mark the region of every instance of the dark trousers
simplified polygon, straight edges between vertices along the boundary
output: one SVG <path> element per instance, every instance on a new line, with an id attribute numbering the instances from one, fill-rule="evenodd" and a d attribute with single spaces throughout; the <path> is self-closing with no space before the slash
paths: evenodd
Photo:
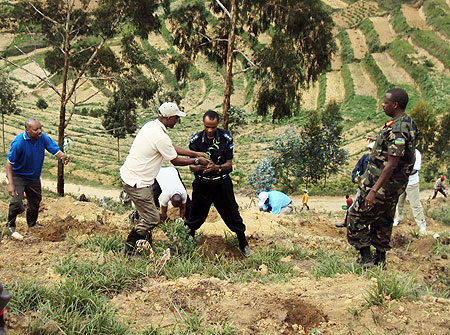
<path id="1" fill-rule="evenodd" d="M 445 192 L 442 188 L 438 188 L 440 189 L 435 189 L 434 192 L 432 199 L 435 199 L 438 193 L 439 192 L 445 196 L 443 197 L 447 197 L 446 193 Z"/>
<path id="2" fill-rule="evenodd" d="M 37 221 L 40 203 L 42 199 L 42 194 L 41 183 L 40 179 L 32 181 L 28 180 L 16 175 L 13 175 L 13 180 L 16 190 L 18 194 L 14 196 L 11 200 L 9 207 L 8 220 L 8 226 L 15 227 L 16 225 L 16 217 L 25 211 L 24 204 L 23 206 L 24 193 L 25 191 L 26 195 L 28 204 L 27 208 L 26 217 L 28 226 L 31 227 L 35 225 Z"/>
<path id="3" fill-rule="evenodd" d="M 235 199 L 231 178 L 228 175 L 226 178 L 215 181 L 202 181 L 198 179 L 194 180 L 193 185 L 192 200 L 190 208 L 190 214 L 185 223 L 192 231 L 199 229 L 205 221 L 209 212 L 211 205 L 214 204 L 218 212 L 225 223 L 230 230 L 237 233 L 238 237 L 245 236 L 244 233 L 246 228 L 240 215 L 238 205 Z"/>

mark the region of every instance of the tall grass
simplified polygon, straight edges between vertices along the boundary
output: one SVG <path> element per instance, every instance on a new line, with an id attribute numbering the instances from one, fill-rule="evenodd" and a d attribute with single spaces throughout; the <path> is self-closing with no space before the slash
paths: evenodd
<path id="1" fill-rule="evenodd" d="M 375 270 L 376 284 L 370 287 L 366 292 L 364 297 L 366 306 L 369 307 L 373 305 L 383 305 L 388 300 L 395 300 L 404 299 L 412 301 L 419 299 L 419 285 L 414 280 L 413 276 L 402 276 L 392 271 L 385 271 L 380 267 Z"/>

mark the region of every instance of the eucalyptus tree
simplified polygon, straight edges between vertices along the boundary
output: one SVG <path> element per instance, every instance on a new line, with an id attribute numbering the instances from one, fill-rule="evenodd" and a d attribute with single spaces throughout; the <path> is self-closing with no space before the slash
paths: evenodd
<path id="1" fill-rule="evenodd" d="M 332 33 L 333 21 L 319 0 L 217 0 L 211 1 L 197 0 L 195 1 L 185 1 L 172 11 L 168 18 L 168 28 L 172 34 L 174 43 L 179 48 L 186 58 L 193 62 L 200 53 L 221 66 L 226 65 L 226 72 L 223 111 L 223 127 L 227 129 L 233 76 L 237 74 L 252 71 L 259 83 L 259 89 L 256 95 L 256 111 L 261 115 L 272 113 L 272 120 L 286 116 L 290 116 L 299 108 L 302 91 L 322 73 L 330 64 L 330 58 L 335 49 Z M 243 67 L 239 69 L 233 65 L 237 56 L 242 57 Z"/>
<path id="2" fill-rule="evenodd" d="M 341 115 L 339 105 L 335 102 L 330 102 L 327 106 L 325 110 L 322 111 L 321 116 L 323 131 L 323 151 L 325 166 L 324 164 L 323 173 L 324 184 L 326 187 L 327 177 L 338 172 L 346 162 L 348 158 L 348 152 L 342 148 L 343 138 L 343 128 L 342 123 L 343 119 Z"/>
<path id="3" fill-rule="evenodd" d="M 117 54 L 110 49 L 107 42 L 118 36 L 122 36 L 123 57 L 138 62 L 140 53 L 134 54 L 140 48 L 139 44 L 134 43 L 134 36 L 139 36 L 146 39 L 150 31 L 158 30 L 161 25 L 155 12 L 160 2 L 159 0 L 41 0 L 26 1 L 22 0 L 15 3 L 14 18 L 17 28 L 28 33 L 33 39 L 40 36 L 46 40 L 50 49 L 46 52 L 44 61 L 47 72 L 42 75 L 31 73 L 37 77 L 57 94 L 59 102 L 59 113 L 58 144 L 63 147 L 65 131 L 75 110 L 75 106 L 89 101 L 98 91 L 82 100 L 77 98 L 77 92 L 84 83 L 91 81 L 97 82 L 99 87 L 106 87 L 108 82 L 114 80 L 117 76 L 129 70 L 128 64 L 121 61 Z M 64 171 L 63 166 L 59 161 L 58 170 L 58 181 L 57 190 L 60 195 L 64 195 Z M 7 60 L 9 63 L 28 71 L 18 64 Z M 72 105 L 71 111 L 66 113 L 67 105 Z"/>
<path id="4" fill-rule="evenodd" d="M 19 94 L 16 87 L 12 81 L 8 77 L 5 69 L 0 68 L 0 111 L 2 119 L 2 132 L 3 148 L 3 152 L 7 151 L 6 150 L 5 145 L 4 117 L 9 114 L 17 112 L 19 110 L 17 106 L 17 101 Z"/>
<path id="5" fill-rule="evenodd" d="M 120 139 L 124 139 L 126 135 L 134 133 L 137 129 L 137 115 L 136 111 L 139 105 L 145 108 L 148 107 L 148 101 L 154 97 L 159 85 L 155 82 L 145 77 L 142 72 L 136 68 L 132 73 L 117 81 L 117 90 L 113 93 L 108 102 L 106 110 L 103 113 L 102 125 L 113 137 L 117 139 L 117 158 L 120 163 Z"/>

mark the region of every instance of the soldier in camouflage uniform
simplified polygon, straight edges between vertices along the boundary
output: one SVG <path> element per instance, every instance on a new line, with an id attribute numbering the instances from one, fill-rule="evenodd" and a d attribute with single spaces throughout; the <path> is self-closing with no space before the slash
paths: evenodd
<path id="1" fill-rule="evenodd" d="M 392 118 L 385 125 L 378 135 L 374 146 L 370 154 L 368 166 L 360 182 L 361 193 L 348 213 L 347 239 L 350 244 L 360 251 L 360 255 L 357 261 L 364 267 L 385 263 L 386 251 L 391 248 L 391 235 L 396 206 L 399 196 L 405 189 L 414 164 L 414 157 L 417 129 L 415 122 L 404 112 L 408 101 L 408 95 L 403 89 L 393 88 L 386 93 L 382 106 L 386 115 Z M 371 244 L 377 249 L 373 259 L 370 249 Z"/>

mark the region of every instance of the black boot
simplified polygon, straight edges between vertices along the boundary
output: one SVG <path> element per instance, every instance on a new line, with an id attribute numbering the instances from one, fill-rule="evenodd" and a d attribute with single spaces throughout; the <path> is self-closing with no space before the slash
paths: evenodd
<path id="1" fill-rule="evenodd" d="M 136 246 L 136 241 L 146 238 L 137 233 L 135 229 L 132 229 L 129 234 L 125 243 L 125 245 L 124 254 L 127 256 L 132 256 L 135 254 Z"/>
<path id="2" fill-rule="evenodd" d="M 384 269 L 386 262 L 386 253 L 387 252 L 383 251 L 376 250 L 376 252 L 374 258 L 374 264 L 378 266 L 379 265 L 381 265 Z"/>
<path id="3" fill-rule="evenodd" d="M 359 249 L 360 253 L 360 255 L 356 261 L 361 267 L 365 268 L 369 268 L 373 266 L 374 265 L 371 252 L 370 250 L 370 246 L 369 246 Z"/>
<path id="4" fill-rule="evenodd" d="M 245 257 L 249 257 L 249 256 L 253 255 L 253 251 L 250 248 L 244 232 L 239 232 L 241 233 L 237 233 L 238 243 L 239 241 L 239 247 L 241 251 Z"/>
<path id="5" fill-rule="evenodd" d="M 0 335 L 5 335 L 7 334 L 5 328 L 5 324 L 4 315 L 3 313 L 0 317 Z M 1 313 L 1 309 L 0 311 Z"/>
<path id="6" fill-rule="evenodd" d="M 37 226 L 37 224 L 38 212 L 34 213 L 27 210 L 26 214 L 26 218 L 27 222 L 29 228 Z"/>

